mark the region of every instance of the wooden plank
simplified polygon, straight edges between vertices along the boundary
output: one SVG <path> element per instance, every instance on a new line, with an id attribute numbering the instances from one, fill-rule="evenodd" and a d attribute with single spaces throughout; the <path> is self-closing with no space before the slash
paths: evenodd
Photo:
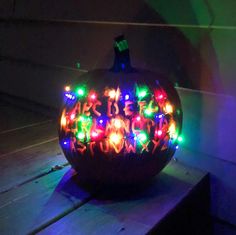
<path id="1" fill-rule="evenodd" d="M 0 195 L 0 234 L 8 235 L 13 234 L 26 234 L 35 229 L 59 218 L 69 211 L 80 206 L 83 203 L 90 198 L 90 194 L 78 187 L 77 182 L 77 176 L 74 176 L 74 172 L 68 166 L 61 169 L 22 186 L 21 187 Z"/>
<path id="2" fill-rule="evenodd" d="M 58 142 L 58 140 L 54 140 L 45 144 L 30 148 L 26 150 L 18 152 L 14 154 L 10 154 L 1 161 L 0 170 L 1 174 L 0 181 L 0 193 L 8 190 L 13 187 L 17 187 L 24 182 L 48 172 L 54 167 L 58 165 L 62 165 L 67 163 L 67 160 L 61 152 Z"/>
<path id="3" fill-rule="evenodd" d="M 210 179 L 211 191 L 211 214 L 218 218 L 228 222 L 236 226 L 236 218 L 235 214 L 236 210 L 236 203 L 231 203 L 235 201 L 236 195 L 236 185 L 234 180 L 236 179 L 236 164 L 225 160 L 221 159 L 199 152 L 193 151 L 183 147 L 182 147 L 177 151 L 176 156 L 179 161 L 190 166 L 199 168 L 210 173 L 211 175 Z"/>
<path id="4" fill-rule="evenodd" d="M 37 114 L 33 112 L 27 111 L 11 105 L 2 101 L 0 101 L 0 114 L 1 112 L 0 119 L 0 135 L 1 135 L 7 132 L 11 132 L 13 130 L 17 128 L 23 129 L 25 126 L 32 125 L 36 125 L 42 122 L 48 121 L 48 118 L 42 115 Z"/>
<path id="5" fill-rule="evenodd" d="M 5 133 L 4 135 L 0 135 L 0 158 L 2 159 L 10 154 L 18 152 L 28 148 L 30 148 L 36 145 L 40 145 L 49 141 L 55 140 L 57 137 L 57 124 L 53 121 L 50 122 L 45 124 L 44 124 L 14 131 L 14 132 Z"/>
<path id="6" fill-rule="evenodd" d="M 206 177 L 206 173 L 195 170 L 191 168 L 185 167 L 175 162 L 172 162 L 155 179 L 153 183 L 147 187 L 145 191 L 138 192 L 134 195 L 129 195 L 128 191 L 124 192 L 114 200 L 111 200 L 111 195 L 115 196 L 113 191 L 109 196 L 109 192 L 107 191 L 100 195 L 100 199 L 95 199 L 90 201 L 86 204 L 53 224 L 39 233 L 42 234 L 116 234 L 123 231 L 125 234 L 145 234 L 149 231 L 174 209 L 191 191 L 194 187 Z M 115 192 L 121 194 L 118 190 Z M 132 233 L 130 229 L 134 229 Z"/>

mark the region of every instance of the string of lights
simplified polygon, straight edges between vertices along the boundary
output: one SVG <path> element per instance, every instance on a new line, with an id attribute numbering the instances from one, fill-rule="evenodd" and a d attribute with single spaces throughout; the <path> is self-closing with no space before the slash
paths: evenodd
<path id="1" fill-rule="evenodd" d="M 105 154 L 114 156 L 121 153 L 125 155 L 132 153 L 142 154 L 144 152 L 149 152 L 154 155 L 158 152 L 164 151 L 170 147 L 178 148 L 179 144 L 183 139 L 177 126 L 175 117 L 179 111 L 169 100 L 166 92 L 160 86 L 153 88 L 137 83 L 130 90 L 122 90 L 118 87 L 105 87 L 103 91 L 97 91 L 82 84 L 76 87 L 66 86 L 64 89 L 64 106 L 60 120 L 60 144 L 65 151 L 76 152 L 82 156 L 89 152 L 90 156 L 94 156 L 95 149 Z"/>

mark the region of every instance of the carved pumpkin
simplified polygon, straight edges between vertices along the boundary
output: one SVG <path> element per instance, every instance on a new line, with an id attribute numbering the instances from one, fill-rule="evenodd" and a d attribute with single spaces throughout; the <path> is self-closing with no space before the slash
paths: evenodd
<path id="1" fill-rule="evenodd" d="M 149 71 L 138 69 L 132 69 L 129 64 L 129 58 L 122 64 L 122 55 L 117 63 L 117 56 L 112 70 L 107 70 L 103 69 L 90 71 L 77 79 L 72 86 L 65 86 L 65 102 L 60 116 L 59 139 L 61 147 L 66 157 L 73 168 L 77 171 L 81 181 L 89 181 L 105 183 L 137 183 L 151 178 L 161 171 L 170 160 L 178 146 L 178 140 L 180 136 L 182 124 L 182 113 L 180 101 L 177 92 L 170 82 L 165 77 Z M 127 53 L 127 47 L 124 52 Z M 118 45 L 115 50 L 119 49 Z"/>

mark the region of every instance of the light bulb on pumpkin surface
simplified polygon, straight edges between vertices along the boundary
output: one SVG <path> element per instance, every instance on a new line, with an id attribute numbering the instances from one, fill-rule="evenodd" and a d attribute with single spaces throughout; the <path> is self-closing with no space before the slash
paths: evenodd
<path id="1" fill-rule="evenodd" d="M 146 115 L 148 116 L 152 115 L 152 110 L 148 109 L 146 109 L 145 112 Z"/>
<path id="2" fill-rule="evenodd" d="M 167 103 L 165 106 L 165 109 L 166 113 L 170 113 L 168 114 L 173 113 L 173 106 L 171 104 Z"/>
<path id="3" fill-rule="evenodd" d="M 111 99 L 115 99 L 116 95 L 116 91 L 114 90 L 110 90 L 108 94 Z"/>
<path id="4" fill-rule="evenodd" d="M 83 97 L 85 94 L 85 88 L 84 87 L 80 87 L 77 89 L 77 93 L 79 97 Z"/>
<path id="5" fill-rule="evenodd" d="M 119 144 L 122 139 L 122 135 L 120 134 L 115 133 L 111 133 L 109 138 L 111 142 L 115 144 Z"/>
<path id="6" fill-rule="evenodd" d="M 69 92 L 71 90 L 70 86 L 65 86 L 64 90 L 67 92 Z"/>
<path id="7" fill-rule="evenodd" d="M 147 137 L 145 133 L 142 133 L 138 134 L 137 138 L 141 141 L 144 142 L 147 140 Z"/>
<path id="8" fill-rule="evenodd" d="M 170 136 L 174 137 L 172 136 L 174 136 L 176 131 L 176 127 L 174 123 L 171 123 L 169 127 L 169 132 Z"/>
<path id="9" fill-rule="evenodd" d="M 183 137 L 181 136 L 180 136 L 177 138 L 178 142 L 182 142 L 183 141 Z"/>
<path id="10" fill-rule="evenodd" d="M 162 130 L 158 130 L 157 132 L 156 130 L 156 134 L 159 136 L 161 136 L 163 134 Z"/>
<path id="11" fill-rule="evenodd" d="M 91 101 L 96 101 L 97 99 L 97 95 L 95 91 L 93 90 L 91 90 L 88 95 L 88 99 Z"/>
<path id="12" fill-rule="evenodd" d="M 61 117 L 61 119 L 60 123 L 62 127 L 65 127 L 67 123 L 67 119 L 66 118 L 64 115 L 64 113 Z"/>
<path id="13" fill-rule="evenodd" d="M 97 99 L 96 98 L 96 95 L 94 94 L 93 94 L 89 97 L 93 100 Z"/>
<path id="14" fill-rule="evenodd" d="M 129 100 L 130 97 L 127 93 L 125 96 L 125 100 Z"/>
<path id="15" fill-rule="evenodd" d="M 122 123 L 121 120 L 117 119 L 115 119 L 114 122 L 115 129 L 116 127 L 118 129 L 122 127 Z"/>
<path id="16" fill-rule="evenodd" d="M 77 135 L 77 138 L 81 140 L 85 138 L 85 134 L 83 132 L 79 132 Z"/>
<path id="17" fill-rule="evenodd" d="M 140 98 L 144 98 L 147 94 L 148 93 L 144 90 L 140 90 L 142 91 L 139 91 L 138 96 Z"/>
<path id="18" fill-rule="evenodd" d="M 75 119 L 75 114 L 74 113 L 70 115 L 70 119 L 73 120 Z"/>
<path id="19" fill-rule="evenodd" d="M 94 131 L 91 133 L 92 138 L 93 137 L 94 138 L 98 137 L 98 133 Z"/>

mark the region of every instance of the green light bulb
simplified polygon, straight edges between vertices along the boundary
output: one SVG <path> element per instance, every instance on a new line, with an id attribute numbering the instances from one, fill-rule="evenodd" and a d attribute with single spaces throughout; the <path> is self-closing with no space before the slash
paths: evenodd
<path id="1" fill-rule="evenodd" d="M 84 90 L 82 89 L 78 89 L 77 93 L 79 94 L 77 95 L 83 96 L 84 94 Z"/>
<path id="2" fill-rule="evenodd" d="M 147 139 L 147 135 L 145 133 L 141 133 L 138 135 L 138 139 L 143 142 L 145 142 Z"/>
<path id="3" fill-rule="evenodd" d="M 85 134 L 83 132 L 79 132 L 77 135 L 77 138 L 81 140 L 85 138 Z"/>
<path id="4" fill-rule="evenodd" d="M 148 93 L 144 90 L 141 90 L 138 95 L 139 98 L 144 98 L 147 94 Z"/>
<path id="5" fill-rule="evenodd" d="M 152 115 L 152 111 L 149 109 L 147 109 L 144 111 L 147 116 L 151 116 Z"/>

